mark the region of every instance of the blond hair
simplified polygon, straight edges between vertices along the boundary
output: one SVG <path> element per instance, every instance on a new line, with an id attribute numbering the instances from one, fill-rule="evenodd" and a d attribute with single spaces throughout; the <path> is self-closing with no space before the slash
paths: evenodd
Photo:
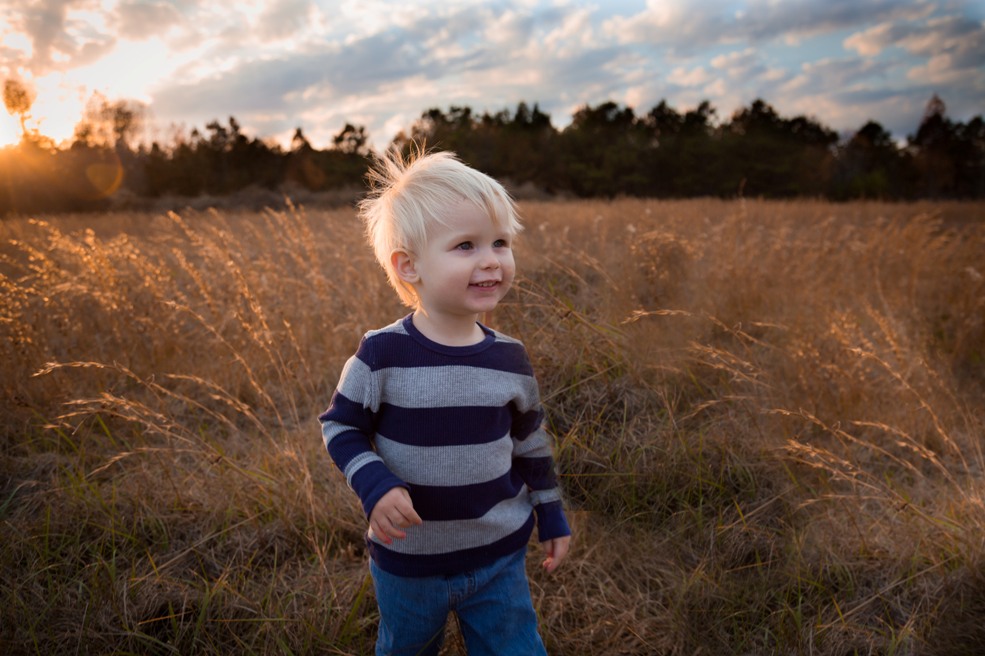
<path id="1" fill-rule="evenodd" d="M 402 249 L 413 256 L 420 254 L 437 226 L 447 226 L 444 219 L 449 211 L 464 200 L 484 210 L 496 226 L 505 229 L 512 237 L 522 229 L 514 201 L 500 183 L 489 176 L 466 165 L 452 152 L 426 152 L 421 148 L 415 148 L 406 159 L 395 146 L 376 159 L 367 176 L 370 182 L 370 193 L 359 204 L 359 216 L 365 224 L 367 236 L 377 260 L 386 272 L 389 282 L 405 305 L 417 308 L 418 298 L 413 286 L 400 279 L 392 263 L 391 254 Z"/>

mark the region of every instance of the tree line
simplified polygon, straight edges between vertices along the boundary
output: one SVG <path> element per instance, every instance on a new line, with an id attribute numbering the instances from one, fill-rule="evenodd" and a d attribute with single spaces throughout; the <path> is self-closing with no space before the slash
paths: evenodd
<path id="1" fill-rule="evenodd" d="M 407 150 L 422 142 L 430 148 L 455 151 L 463 160 L 517 188 L 526 185 L 546 193 L 590 197 L 630 196 L 676 198 L 699 196 L 907 200 L 911 199 L 985 199 L 985 122 L 980 115 L 966 122 L 951 121 L 941 98 L 932 97 L 915 132 L 900 144 L 880 123 L 871 120 L 844 138 L 814 119 L 803 116 L 784 117 L 761 98 L 721 121 L 709 101 L 683 113 L 663 101 L 644 114 L 610 101 L 578 109 L 567 126 L 559 130 L 537 104 L 520 103 L 512 110 L 478 114 L 468 107 L 430 108 L 390 145 Z M 299 126 L 288 148 L 244 133 L 235 117 L 184 133 L 176 129 L 168 142 L 136 143 L 144 115 L 140 104 L 94 97 L 69 144 L 58 147 L 49 139 L 25 128 L 19 144 L 0 151 L 0 214 L 107 209 L 119 197 L 150 199 L 165 197 L 227 196 L 254 187 L 286 193 L 301 189 L 312 192 L 360 188 L 372 154 L 366 128 L 346 123 L 324 150 L 313 147 Z M 10 113 L 25 116 L 29 103 L 7 84 L 3 98 Z"/>

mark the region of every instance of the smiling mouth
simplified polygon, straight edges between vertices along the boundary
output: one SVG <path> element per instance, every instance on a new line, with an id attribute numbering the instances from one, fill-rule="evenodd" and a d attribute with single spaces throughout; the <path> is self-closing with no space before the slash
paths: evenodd
<path id="1" fill-rule="evenodd" d="M 499 283 L 499 281 L 485 281 L 483 282 L 471 283 L 472 286 L 483 288 L 491 288 L 497 286 Z"/>

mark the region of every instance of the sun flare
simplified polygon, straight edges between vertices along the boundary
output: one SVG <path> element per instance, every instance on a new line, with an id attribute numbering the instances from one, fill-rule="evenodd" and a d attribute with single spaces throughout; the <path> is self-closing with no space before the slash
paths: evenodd
<path id="1" fill-rule="evenodd" d="M 34 132 L 50 139 L 57 144 L 62 144 L 72 137 L 76 125 L 80 117 L 78 114 L 80 110 L 74 107 L 67 109 L 57 103 L 36 103 L 23 124 L 28 132 Z M 19 143 L 22 133 L 19 117 L 11 115 L 3 110 L 0 114 L 0 147 L 5 147 Z"/>
<path id="2" fill-rule="evenodd" d="M 8 98 L 6 85 L 3 106 L 0 110 L 0 147 L 18 143 L 24 130 L 50 139 L 56 144 L 63 144 L 73 135 L 76 125 L 82 117 L 82 90 L 65 82 L 61 76 L 49 75 L 13 85 L 15 89 Z"/>
<path id="3" fill-rule="evenodd" d="M 5 111 L 0 110 L 0 148 L 6 147 L 15 144 L 19 141 L 21 134 L 20 126 L 18 120 Z"/>

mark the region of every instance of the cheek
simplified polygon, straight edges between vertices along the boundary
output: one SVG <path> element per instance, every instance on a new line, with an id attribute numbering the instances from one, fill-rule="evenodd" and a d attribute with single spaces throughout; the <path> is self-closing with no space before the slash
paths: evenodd
<path id="1" fill-rule="evenodd" d="M 505 274 L 511 279 L 515 276 L 515 263 L 514 259 L 511 255 L 503 260 L 501 267 Z"/>

